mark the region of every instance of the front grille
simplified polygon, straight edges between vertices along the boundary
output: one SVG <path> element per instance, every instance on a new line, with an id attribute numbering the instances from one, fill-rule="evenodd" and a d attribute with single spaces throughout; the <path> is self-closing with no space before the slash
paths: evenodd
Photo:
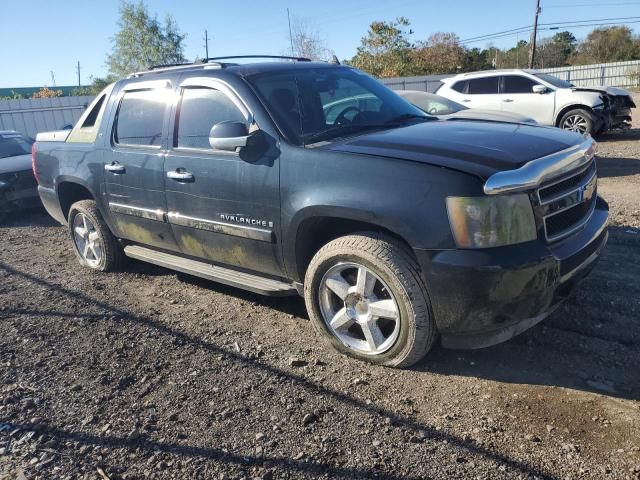
<path id="1" fill-rule="evenodd" d="M 596 165 L 594 161 L 589 166 L 580 172 L 566 179 L 542 188 L 539 191 L 539 199 L 541 204 L 546 204 L 568 193 L 573 191 L 582 185 L 596 173 Z"/>
<path id="2" fill-rule="evenodd" d="M 597 197 L 596 191 L 597 185 L 597 178 L 595 161 L 592 161 L 589 165 L 568 177 L 541 186 L 537 193 L 544 224 L 544 231 L 546 239 L 549 243 L 563 239 L 579 229 L 587 222 L 594 210 Z"/>
<path id="3" fill-rule="evenodd" d="M 589 217 L 596 200 L 595 196 L 588 202 L 580 203 L 557 214 L 549 217 L 545 219 L 545 223 L 547 239 L 551 240 L 555 240 L 562 236 L 566 236 L 565 233 L 570 234 L 576 226 L 580 225 L 583 221 Z"/>

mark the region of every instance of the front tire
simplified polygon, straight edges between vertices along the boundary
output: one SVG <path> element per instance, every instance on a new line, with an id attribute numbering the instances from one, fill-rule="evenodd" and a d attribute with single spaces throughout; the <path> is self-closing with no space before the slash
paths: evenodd
<path id="1" fill-rule="evenodd" d="M 596 119 L 592 113 L 583 109 L 575 109 L 566 113 L 562 118 L 559 124 L 560 128 L 582 134 L 588 133 L 594 137 L 596 133 L 594 130 Z"/>
<path id="2" fill-rule="evenodd" d="M 70 209 L 68 217 L 68 225 L 74 251 L 81 265 L 85 266 L 97 271 L 106 272 L 116 270 L 119 266 L 121 254 L 117 241 L 106 224 L 94 200 L 83 200 L 73 204 Z"/>
<path id="3" fill-rule="evenodd" d="M 373 363 L 398 368 L 408 367 L 420 361 L 433 346 L 437 333 L 425 287 L 419 272 L 419 265 L 403 245 L 388 237 L 370 231 L 338 238 L 321 248 L 313 258 L 307 270 L 304 289 L 306 306 L 313 324 L 318 333 L 336 349 L 353 357 Z"/>

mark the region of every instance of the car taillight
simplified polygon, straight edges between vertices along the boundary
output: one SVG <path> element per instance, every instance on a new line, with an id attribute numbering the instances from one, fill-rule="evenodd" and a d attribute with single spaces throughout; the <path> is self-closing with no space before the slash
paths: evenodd
<path id="1" fill-rule="evenodd" d="M 31 152 L 32 170 L 35 178 L 38 184 L 39 184 L 39 180 L 38 173 L 36 169 L 36 162 L 35 164 L 37 150 L 36 145 L 37 144 L 33 142 Z"/>

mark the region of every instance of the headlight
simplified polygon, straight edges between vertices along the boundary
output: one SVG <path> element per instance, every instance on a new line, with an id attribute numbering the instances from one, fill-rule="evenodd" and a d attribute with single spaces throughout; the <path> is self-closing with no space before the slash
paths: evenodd
<path id="1" fill-rule="evenodd" d="M 5 181 L 0 180 L 0 189 L 2 189 L 6 187 L 7 185 L 7 183 L 3 182 Z"/>
<path id="2" fill-rule="evenodd" d="M 528 195 L 524 194 L 478 197 L 447 197 L 447 207 L 450 224 L 457 246 L 461 248 L 488 248 L 521 243 L 537 239 L 535 222 L 532 207 Z"/>

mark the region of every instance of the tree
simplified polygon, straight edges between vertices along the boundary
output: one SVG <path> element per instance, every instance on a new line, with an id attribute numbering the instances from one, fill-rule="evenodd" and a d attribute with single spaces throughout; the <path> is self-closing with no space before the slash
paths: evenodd
<path id="1" fill-rule="evenodd" d="M 464 51 L 463 66 L 463 71 L 474 71 L 490 69 L 492 68 L 491 58 L 489 54 L 489 51 L 485 49 L 481 50 L 478 48 L 471 49 L 467 49 Z"/>
<path id="2" fill-rule="evenodd" d="M 579 46 L 577 52 L 570 60 L 572 64 L 579 64 L 602 63 L 632 60 L 640 59 L 640 40 L 632 34 L 631 28 L 624 26 L 615 26 L 611 27 L 598 28 L 592 31 L 587 37 Z"/>
<path id="3" fill-rule="evenodd" d="M 50 98 L 59 97 L 63 95 L 63 94 L 62 90 L 53 90 L 47 87 L 42 87 L 41 89 L 33 93 L 32 98 Z"/>
<path id="4" fill-rule="evenodd" d="M 136 4 L 123 1 L 120 7 L 120 19 L 118 24 L 120 29 L 113 38 L 113 52 L 107 56 L 106 63 L 110 73 L 115 76 L 123 76 L 132 72 L 146 69 L 154 65 L 162 64 L 185 63 L 183 41 L 186 36 L 179 31 L 175 22 L 171 16 L 167 16 L 163 25 L 159 22 L 156 16 L 152 17 L 142 1 Z"/>
<path id="5" fill-rule="evenodd" d="M 366 36 L 361 39 L 361 44 L 357 49 L 357 53 L 349 62 L 354 66 L 378 77 L 387 77 L 408 75 L 410 70 L 409 50 L 412 45 L 407 36 L 413 33 L 410 29 L 410 21 L 404 17 L 400 17 L 391 22 L 375 21 L 371 23 Z"/>
<path id="6" fill-rule="evenodd" d="M 291 27 L 291 38 L 293 46 L 293 52 L 291 52 L 293 56 L 308 58 L 312 60 L 329 60 L 334 53 L 326 47 L 325 43 L 320 34 L 309 21 L 300 17 L 293 17 Z"/>
<path id="7" fill-rule="evenodd" d="M 430 36 L 427 41 L 418 43 L 417 48 L 412 49 L 410 56 L 411 64 L 409 68 L 413 70 L 412 74 L 433 74 L 454 73 L 462 69 L 465 58 L 465 52 L 462 46 L 460 45 L 458 36 L 453 33 L 438 32 Z"/>

